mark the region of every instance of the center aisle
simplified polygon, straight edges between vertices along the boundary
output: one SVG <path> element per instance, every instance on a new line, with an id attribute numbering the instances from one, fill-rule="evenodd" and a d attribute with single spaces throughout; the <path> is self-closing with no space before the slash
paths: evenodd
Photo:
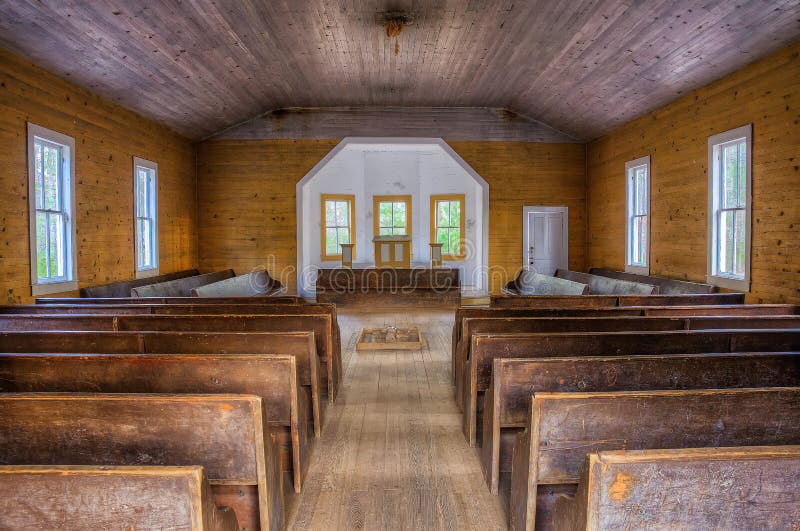
<path id="1" fill-rule="evenodd" d="M 454 400 L 450 374 L 450 345 L 454 314 L 452 310 L 403 310 L 387 312 L 339 309 L 344 375 L 342 391 L 335 405 L 328 409 L 322 438 L 317 440 L 303 492 L 291 501 L 287 528 L 296 530 L 407 529 L 451 529 L 506 530 L 506 518 L 502 498 L 489 494 L 482 477 L 477 450 L 469 447 L 461 433 L 461 417 Z M 361 328 L 386 326 L 419 327 L 426 339 L 427 347 L 420 351 L 354 351 Z"/>

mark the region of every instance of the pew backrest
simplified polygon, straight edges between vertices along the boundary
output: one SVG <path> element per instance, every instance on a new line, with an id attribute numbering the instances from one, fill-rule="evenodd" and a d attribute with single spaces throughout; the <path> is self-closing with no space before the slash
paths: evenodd
<path id="1" fill-rule="evenodd" d="M 284 288 L 280 282 L 272 278 L 266 270 L 259 270 L 243 275 L 241 275 L 193 288 L 190 293 L 192 297 L 204 297 L 208 298 L 219 297 L 263 297 L 282 292 Z"/>
<path id="2" fill-rule="evenodd" d="M 710 353 L 659 355 L 522 359 L 494 359 L 490 385 L 484 401 L 481 459 L 485 478 L 493 494 L 498 492 L 501 461 L 506 464 L 508 455 L 501 455 L 501 431 L 506 428 L 522 428 L 526 423 L 531 395 L 543 392 L 587 392 L 747 388 L 752 387 L 789 387 L 800 386 L 800 352 Z"/>
<path id="3" fill-rule="evenodd" d="M 272 295 L 265 299 L 255 299 L 251 297 L 152 297 L 145 298 L 131 297 L 129 293 L 125 297 L 119 298 L 100 297 L 82 298 L 37 298 L 35 302 L 41 305 L 74 305 L 78 304 L 85 305 L 119 305 L 142 304 L 222 304 L 242 305 L 251 304 L 255 305 L 266 304 L 300 304 L 305 301 L 302 297 L 290 295 Z"/>
<path id="4" fill-rule="evenodd" d="M 225 270 L 178 279 L 135 287 L 131 289 L 129 296 L 136 297 L 189 297 L 193 288 L 234 277 L 235 275 L 232 269 Z"/>
<path id="5" fill-rule="evenodd" d="M 129 395 L 41 393 L 25 394 L 0 394 L 0 465 L 21 465 L 33 463 L 54 465 L 133 466 L 172 466 L 203 465 L 211 484 L 226 487 L 236 485 L 243 493 L 255 487 L 257 501 L 243 496 L 238 505 L 223 503 L 234 508 L 240 523 L 250 526 L 260 523 L 261 529 L 280 530 L 283 525 L 283 492 L 277 444 L 272 440 L 260 397 L 245 395 Z M 246 511 L 250 501 L 258 511 L 256 515 Z"/>
<path id="6" fill-rule="evenodd" d="M 618 295 L 550 296 L 502 296 L 494 295 L 490 296 L 490 306 L 495 307 L 526 307 L 555 309 L 556 308 L 593 308 L 622 306 L 711 305 L 743 304 L 745 299 L 744 293 L 713 293 L 709 294 L 671 295 Z"/>
<path id="7" fill-rule="evenodd" d="M 800 388 L 784 388 L 588 393 L 537 393 L 531 399 L 530 416 L 525 430 L 517 439 L 513 451 L 511 509 L 511 526 L 512 530 L 533 529 L 536 515 L 536 491 L 539 484 L 578 484 L 581 467 L 588 453 L 609 450 L 659 449 L 734 446 L 787 445 L 796 444 L 800 439 Z"/>
<path id="8" fill-rule="evenodd" d="M 576 495 L 572 500 L 566 497 L 556 501 L 553 513 L 552 528 L 567 531 L 617 529 L 794 529 L 800 521 L 800 446 L 760 446 L 756 447 L 675 449 L 593 452 L 587 456 Z"/>
<path id="9" fill-rule="evenodd" d="M 659 288 L 653 284 L 623 280 L 562 269 L 557 269 L 555 273 L 556 277 L 588 285 L 590 294 L 605 295 L 642 295 L 647 296 L 659 293 Z"/>
<path id="10" fill-rule="evenodd" d="M 0 466 L 0 520 L 4 529 L 59 529 L 71 531 L 90 529 L 191 529 L 199 531 L 238 531 L 239 527 L 233 508 L 215 506 L 209 483 L 201 466 L 168 467 L 136 466 L 127 467 L 91 466 L 56 466 L 28 465 L 24 466 Z"/>

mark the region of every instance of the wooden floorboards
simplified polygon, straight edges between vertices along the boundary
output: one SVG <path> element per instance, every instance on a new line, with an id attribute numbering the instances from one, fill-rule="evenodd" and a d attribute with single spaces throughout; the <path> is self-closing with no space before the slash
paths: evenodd
<path id="1" fill-rule="evenodd" d="M 450 373 L 450 340 L 454 316 L 452 310 L 417 310 L 382 312 L 339 309 L 345 383 L 337 402 L 329 408 L 322 436 L 315 444 L 308 476 L 302 493 L 290 501 L 288 527 L 297 530 L 329 530 L 372 529 L 395 530 L 418 529 L 498 530 L 507 528 L 503 498 L 492 496 L 485 487 L 481 474 L 477 450 L 468 446 L 461 432 L 461 420 L 453 396 Z M 386 326 L 419 327 L 428 344 L 419 351 L 355 351 L 361 328 Z"/>

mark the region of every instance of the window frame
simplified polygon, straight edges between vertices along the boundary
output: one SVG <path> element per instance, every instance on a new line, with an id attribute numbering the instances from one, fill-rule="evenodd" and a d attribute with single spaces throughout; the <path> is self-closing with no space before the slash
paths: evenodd
<path id="1" fill-rule="evenodd" d="M 626 221 L 625 252 L 625 271 L 631 273 L 646 275 L 650 275 L 650 261 L 651 219 L 651 157 L 649 155 L 626 162 L 625 166 L 626 194 Z M 638 215 L 633 213 L 634 204 L 632 200 L 632 171 L 644 166 L 646 170 L 646 214 L 642 215 Z M 635 264 L 632 259 L 633 253 L 633 224 L 632 222 L 634 217 L 645 217 L 647 221 L 647 226 L 645 248 L 645 265 Z"/>
<path id="2" fill-rule="evenodd" d="M 134 260 L 135 278 L 146 278 L 159 275 L 160 267 L 159 239 L 158 218 L 158 163 L 134 156 L 133 159 L 133 220 L 134 250 Z M 138 168 L 142 168 L 153 171 L 152 193 L 151 201 L 152 217 L 140 219 L 150 219 L 153 227 L 151 246 L 155 265 L 150 268 L 140 268 L 139 263 L 139 254 L 137 228 L 139 219 L 137 206 L 138 196 Z"/>
<path id="3" fill-rule="evenodd" d="M 379 206 L 381 202 L 404 202 L 406 206 L 406 236 L 412 239 L 412 231 L 413 227 L 412 222 L 413 218 L 412 213 L 412 195 L 373 195 L 373 236 L 376 237 L 380 236 L 380 223 Z"/>
<path id="4" fill-rule="evenodd" d="M 355 244 L 356 238 L 355 195 L 351 194 L 320 194 L 320 208 L 321 214 L 320 223 L 321 245 L 320 252 L 322 261 L 340 261 L 342 258 L 341 249 L 339 253 L 330 255 L 326 253 L 326 230 L 328 227 L 326 221 L 326 201 L 348 201 L 349 217 L 350 243 Z M 356 261 L 356 244 L 353 247 L 353 261 Z"/>
<path id="5" fill-rule="evenodd" d="M 459 254 L 447 254 L 442 251 L 442 261 L 464 261 L 466 256 L 465 247 L 465 232 L 466 202 L 465 194 L 436 194 L 430 196 L 430 243 L 437 243 L 436 236 L 436 232 L 438 228 L 438 202 L 451 202 L 456 201 L 460 202 L 460 212 L 461 212 L 459 224 L 460 238 Z M 445 227 L 449 229 L 455 227 Z"/>
<path id="6" fill-rule="evenodd" d="M 32 297 L 78 290 L 77 270 L 76 229 L 75 214 L 76 210 L 75 193 L 75 139 L 69 136 L 33 123 L 27 122 L 27 157 L 28 169 L 29 229 L 31 288 Z M 65 276 L 53 281 L 40 282 L 37 264 L 36 191 L 35 143 L 37 138 L 62 147 L 62 178 L 60 184 L 60 198 L 63 206 L 61 212 L 65 219 L 63 236 L 65 240 L 64 263 Z"/>
<path id="7" fill-rule="evenodd" d="M 708 137 L 708 215 L 707 282 L 718 287 L 746 292 L 750 292 L 751 271 L 752 203 L 752 123 Z M 719 234 L 719 213 L 720 209 L 722 178 L 719 162 L 716 153 L 719 148 L 720 154 L 724 145 L 744 139 L 746 147 L 745 176 L 745 250 L 744 276 L 740 278 L 719 273 L 718 254 L 720 241 Z"/>

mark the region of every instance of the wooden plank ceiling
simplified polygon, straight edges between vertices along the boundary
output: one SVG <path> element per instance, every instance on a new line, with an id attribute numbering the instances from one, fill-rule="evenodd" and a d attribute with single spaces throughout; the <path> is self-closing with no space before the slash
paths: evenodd
<path id="1" fill-rule="evenodd" d="M 186 0 L 0 0 L 0 45 L 53 72 L 193 138 L 199 139 L 271 110 L 292 107 L 505 107 L 584 141 L 596 137 L 797 39 L 800 34 L 800 0 L 531 0 Z M 412 20 L 398 37 L 399 53 L 380 22 L 387 12 L 405 12 Z"/>

